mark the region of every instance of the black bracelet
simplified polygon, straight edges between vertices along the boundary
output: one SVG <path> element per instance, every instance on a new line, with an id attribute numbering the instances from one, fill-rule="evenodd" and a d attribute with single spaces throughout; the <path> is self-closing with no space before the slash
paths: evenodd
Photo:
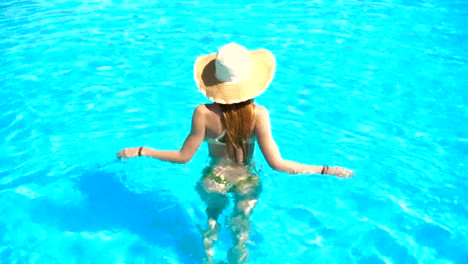
<path id="1" fill-rule="evenodd" d="M 325 165 L 326 166 L 323 166 L 321 173 L 321 174 L 325 174 L 329 171 L 328 170 L 329 167 Z"/>
<path id="2" fill-rule="evenodd" d="M 143 147 L 140 147 L 138 151 L 138 156 L 141 156 L 141 154 Z"/>

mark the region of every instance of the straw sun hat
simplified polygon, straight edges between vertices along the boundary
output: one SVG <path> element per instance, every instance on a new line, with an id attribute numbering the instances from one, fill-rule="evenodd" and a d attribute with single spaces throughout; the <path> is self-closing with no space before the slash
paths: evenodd
<path id="1" fill-rule="evenodd" d="M 275 59 L 272 53 L 263 49 L 249 51 L 244 47 L 235 43 L 230 43 L 221 47 L 217 53 L 198 57 L 194 66 L 194 78 L 201 92 L 209 99 L 217 103 L 224 104 L 231 104 L 246 101 L 255 97 L 263 93 L 267 88 L 273 78 L 276 64 Z"/>

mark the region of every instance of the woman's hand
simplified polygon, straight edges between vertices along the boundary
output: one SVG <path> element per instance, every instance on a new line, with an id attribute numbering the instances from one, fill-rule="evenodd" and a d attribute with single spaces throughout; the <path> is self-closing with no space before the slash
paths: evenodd
<path id="1" fill-rule="evenodd" d="M 123 159 L 137 157 L 141 155 L 141 148 L 127 148 L 118 152 L 117 155 L 119 159 Z"/>
<path id="2" fill-rule="evenodd" d="M 349 178 L 354 176 L 354 173 L 350 170 L 340 167 L 325 167 L 325 169 L 324 174 L 333 175 L 342 178 Z"/>

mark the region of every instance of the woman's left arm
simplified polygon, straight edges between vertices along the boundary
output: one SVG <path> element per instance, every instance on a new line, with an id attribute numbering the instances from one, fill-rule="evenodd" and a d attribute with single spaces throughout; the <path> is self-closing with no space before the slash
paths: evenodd
<path id="1" fill-rule="evenodd" d="M 198 149 L 204 139 L 205 135 L 206 122 L 204 112 L 204 105 L 199 105 L 195 110 L 192 117 L 192 121 L 191 130 L 184 143 L 182 147 L 179 151 L 163 151 L 154 149 L 147 147 L 129 148 L 119 151 L 117 155 L 121 159 L 136 157 L 141 156 L 145 156 L 176 163 L 186 163 L 190 161 L 195 153 Z"/>

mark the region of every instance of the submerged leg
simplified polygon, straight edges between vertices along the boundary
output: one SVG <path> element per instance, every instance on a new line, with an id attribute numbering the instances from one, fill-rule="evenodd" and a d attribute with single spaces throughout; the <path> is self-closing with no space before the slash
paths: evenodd
<path id="1" fill-rule="evenodd" d="M 205 257 L 203 261 L 204 264 L 211 264 L 215 262 L 213 262 L 214 250 L 214 242 L 218 240 L 218 234 L 220 225 L 217 221 L 218 217 L 227 206 L 229 202 L 228 198 L 225 194 L 221 193 L 212 192 L 208 192 L 205 185 L 202 181 L 201 183 L 197 185 L 197 190 L 200 195 L 201 199 L 205 202 L 207 206 L 206 210 L 207 218 L 207 227 L 204 231 L 200 229 L 202 235 L 204 251 L 205 251 Z"/>
<path id="2" fill-rule="evenodd" d="M 230 264 L 242 264 L 247 263 L 249 256 L 248 250 L 245 244 L 249 240 L 248 234 L 250 230 L 250 217 L 253 210 L 258 201 L 258 198 L 261 191 L 261 187 L 257 176 L 253 175 L 254 180 L 241 186 L 236 193 L 235 200 L 235 206 L 231 217 L 230 226 L 231 233 L 232 235 L 233 245 L 228 253 L 228 260 Z"/>

